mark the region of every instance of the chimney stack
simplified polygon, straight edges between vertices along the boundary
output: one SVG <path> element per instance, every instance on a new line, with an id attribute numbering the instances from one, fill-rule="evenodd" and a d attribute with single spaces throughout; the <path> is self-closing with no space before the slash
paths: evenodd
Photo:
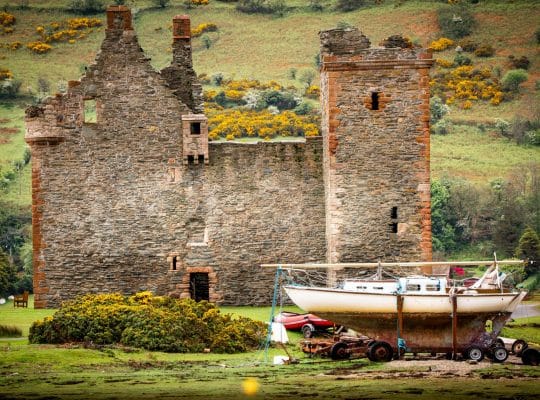
<path id="1" fill-rule="evenodd" d="M 190 41 L 191 38 L 190 19 L 188 15 L 178 15 L 173 18 L 173 41 L 183 40 L 186 41 Z"/>
<path id="2" fill-rule="evenodd" d="M 109 6 L 106 11 L 107 17 L 107 30 L 133 30 L 131 12 L 129 8 L 120 4 L 119 6 Z"/>

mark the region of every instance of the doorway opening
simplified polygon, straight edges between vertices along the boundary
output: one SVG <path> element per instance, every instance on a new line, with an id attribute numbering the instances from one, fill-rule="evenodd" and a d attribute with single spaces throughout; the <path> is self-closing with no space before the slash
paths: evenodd
<path id="1" fill-rule="evenodd" d="M 195 272 L 189 274 L 189 285 L 190 297 L 194 300 L 198 302 L 204 300 L 209 301 L 209 277 L 208 273 Z"/>

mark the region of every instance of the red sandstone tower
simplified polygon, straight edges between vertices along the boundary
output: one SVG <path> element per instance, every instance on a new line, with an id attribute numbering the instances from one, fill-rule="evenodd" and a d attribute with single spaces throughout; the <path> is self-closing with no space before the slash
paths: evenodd
<path id="1" fill-rule="evenodd" d="M 326 214 L 327 262 L 392 261 L 431 260 L 430 184 L 429 149 L 429 70 L 433 63 L 430 53 L 412 47 L 409 41 L 398 36 L 390 37 L 378 47 L 371 47 L 369 39 L 356 29 L 346 28 L 320 32 L 322 62 L 321 73 L 322 115 Z"/>

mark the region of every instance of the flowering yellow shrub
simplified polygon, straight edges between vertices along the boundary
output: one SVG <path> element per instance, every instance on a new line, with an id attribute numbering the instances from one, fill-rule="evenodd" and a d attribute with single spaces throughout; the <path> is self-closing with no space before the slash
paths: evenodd
<path id="1" fill-rule="evenodd" d="M 46 26 L 37 26 L 36 31 L 40 38 L 39 42 L 28 43 L 26 47 L 37 53 L 44 53 L 52 49 L 52 46 L 48 45 L 48 48 L 42 45 L 55 42 L 67 42 L 74 45 L 76 38 L 80 39 L 84 39 L 87 33 L 92 32 L 92 27 L 101 26 L 102 24 L 101 20 L 97 18 L 90 18 L 84 17 L 82 18 L 74 18 L 61 22 L 53 22 Z M 42 43 L 39 46 L 35 43 Z"/>
<path id="2" fill-rule="evenodd" d="M 446 97 L 446 104 L 451 104 L 455 103 L 460 105 L 461 108 L 467 109 L 472 107 L 474 101 L 482 100 L 489 101 L 493 105 L 498 105 L 503 99 L 503 94 L 498 79 L 494 76 L 489 68 L 478 69 L 470 65 L 464 65 L 442 73 L 438 73 L 430 83 L 433 93 L 442 97 Z M 462 100 L 459 104 L 456 100 Z"/>
<path id="3" fill-rule="evenodd" d="M 13 78 L 13 73 L 8 69 L 4 68 L 0 68 L 0 81 Z"/>
<path id="4" fill-rule="evenodd" d="M 4 27 L 3 29 L 3 33 L 6 34 L 10 34 L 14 32 L 14 28 L 12 27 Z"/>
<path id="5" fill-rule="evenodd" d="M 16 41 L 5 45 L 6 49 L 7 48 L 10 50 L 16 50 L 22 47 L 22 43 L 18 41 Z"/>
<path id="6" fill-rule="evenodd" d="M 196 5 L 205 5 L 209 4 L 209 0 L 191 0 L 191 4 Z"/>
<path id="7" fill-rule="evenodd" d="M 319 128 L 313 117 L 299 116 L 289 110 L 275 115 L 266 110 L 260 111 L 250 111 L 228 110 L 223 112 L 214 114 L 209 117 L 209 137 L 214 140 L 221 137 L 231 140 L 235 138 L 257 136 L 263 138 L 270 138 L 276 136 L 315 136 L 319 135 Z"/>
<path id="8" fill-rule="evenodd" d="M 36 53 L 41 54 L 45 53 L 51 50 L 52 46 L 40 41 L 36 41 L 38 42 L 31 42 L 26 45 L 27 48 Z"/>
<path id="9" fill-rule="evenodd" d="M 212 23 L 203 23 L 198 25 L 198 26 L 191 30 L 191 33 L 192 37 L 197 37 L 202 35 L 203 33 L 208 32 L 214 32 L 218 30 L 218 28 L 216 24 Z"/>
<path id="10" fill-rule="evenodd" d="M 10 26 L 14 24 L 15 24 L 16 20 L 14 15 L 7 12 L 0 12 L 0 25 L 6 26 Z"/>
<path id="11" fill-rule="evenodd" d="M 445 50 L 454 44 L 454 41 L 450 39 L 444 37 L 432 42 L 428 48 L 434 51 L 441 51 Z"/>
<path id="12" fill-rule="evenodd" d="M 437 64 L 438 65 L 444 68 L 450 68 L 454 65 L 453 61 L 446 60 L 444 59 L 439 59 L 439 58 L 435 60 Z"/>
<path id="13" fill-rule="evenodd" d="M 312 85 L 308 87 L 305 92 L 305 96 L 308 97 L 318 99 L 320 95 L 320 89 L 319 87 L 315 85 Z"/>
<path id="14" fill-rule="evenodd" d="M 77 30 L 94 27 L 97 26 L 101 26 L 102 24 L 101 20 L 97 18 L 90 18 L 85 17 L 81 18 L 75 18 L 67 20 L 67 25 L 69 29 L 73 29 Z"/>
<path id="15" fill-rule="evenodd" d="M 224 92 L 227 99 L 234 102 L 238 102 L 242 100 L 242 99 L 245 94 L 245 92 L 238 90 L 225 90 Z"/>

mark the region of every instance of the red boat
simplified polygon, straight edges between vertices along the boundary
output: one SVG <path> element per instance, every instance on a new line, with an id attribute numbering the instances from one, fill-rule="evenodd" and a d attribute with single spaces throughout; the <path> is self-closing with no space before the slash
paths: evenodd
<path id="1" fill-rule="evenodd" d="M 302 314 L 286 311 L 284 311 L 274 317 L 274 322 L 282 323 L 287 330 L 301 330 L 305 338 L 309 338 L 313 336 L 316 331 L 325 331 L 330 328 L 335 328 L 336 326 L 333 322 L 323 319 L 313 314 L 308 313 Z"/>

